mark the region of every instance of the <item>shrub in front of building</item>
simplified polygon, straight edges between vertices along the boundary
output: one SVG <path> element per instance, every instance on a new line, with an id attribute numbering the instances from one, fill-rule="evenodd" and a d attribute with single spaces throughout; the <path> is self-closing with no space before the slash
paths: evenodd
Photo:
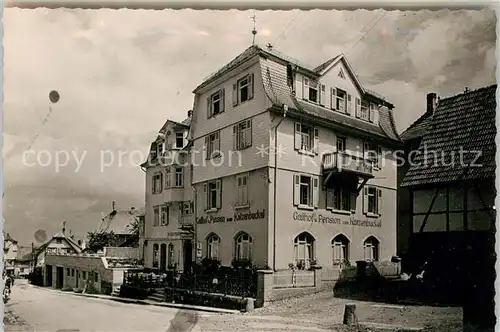
<path id="1" fill-rule="evenodd" d="M 30 283 L 31 284 L 39 286 L 43 286 L 43 268 L 41 267 L 36 267 L 33 272 L 29 273 L 28 279 Z"/>
<path id="2" fill-rule="evenodd" d="M 179 289 L 174 291 L 166 291 L 166 301 L 186 304 L 193 305 L 203 306 L 207 306 L 226 309 L 237 310 L 245 310 L 247 306 L 247 299 L 243 298 L 239 298 L 230 296 L 220 296 L 222 295 L 204 293 L 183 289 Z"/>

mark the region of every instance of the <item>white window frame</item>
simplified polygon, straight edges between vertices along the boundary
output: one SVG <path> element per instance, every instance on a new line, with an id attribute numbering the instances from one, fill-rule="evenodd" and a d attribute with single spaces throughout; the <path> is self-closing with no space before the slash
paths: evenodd
<path id="1" fill-rule="evenodd" d="M 233 146 L 234 150 L 242 150 L 252 146 L 252 119 L 248 119 L 240 122 L 233 126 Z"/>
<path id="2" fill-rule="evenodd" d="M 165 188 L 171 188 L 171 180 L 172 178 L 170 166 L 165 169 Z"/>
<path id="3" fill-rule="evenodd" d="M 175 249 L 174 244 L 170 243 L 167 247 L 167 268 L 171 267 L 176 263 L 175 260 Z"/>
<path id="4" fill-rule="evenodd" d="M 380 241 L 378 241 L 375 237 L 371 236 L 370 236 L 363 242 L 363 246 L 364 260 L 369 262 L 374 261 L 378 261 L 379 259 Z"/>
<path id="5" fill-rule="evenodd" d="M 249 98 L 251 94 L 250 91 L 251 87 L 251 83 L 249 77 L 249 75 L 238 80 L 237 85 L 238 83 L 238 103 L 242 103 L 249 100 L 251 99 Z M 245 89 L 246 87 L 246 98 L 247 99 L 243 100 L 243 89 Z"/>
<path id="6" fill-rule="evenodd" d="M 235 202 L 236 207 L 248 207 L 249 205 L 249 183 L 249 173 L 246 173 L 242 174 L 236 175 L 236 183 L 237 191 L 236 204 Z"/>
<path id="7" fill-rule="evenodd" d="M 159 226 L 160 224 L 160 208 L 159 206 L 155 206 L 153 209 L 153 226 Z"/>
<path id="8" fill-rule="evenodd" d="M 178 149 L 182 149 L 184 146 L 184 142 L 185 138 L 184 136 L 184 132 L 176 132 L 175 139 L 175 148 Z M 182 142 L 180 147 L 178 144 L 180 142 L 177 140 L 182 139 L 181 142 Z"/>
<path id="9" fill-rule="evenodd" d="M 210 118 L 218 115 L 224 112 L 224 96 L 225 92 L 224 89 L 221 89 L 217 91 L 213 93 L 212 93 L 208 99 L 208 106 L 207 104 L 208 110 L 208 117 Z M 218 101 L 219 105 L 219 109 L 218 112 L 214 112 L 215 108 L 215 106 Z"/>
<path id="10" fill-rule="evenodd" d="M 166 226 L 169 224 L 170 214 L 170 205 L 160 206 L 160 226 Z"/>
<path id="11" fill-rule="evenodd" d="M 313 182 L 312 176 L 304 175 L 300 175 L 300 198 L 299 205 L 310 207 L 312 207 L 312 186 L 313 188 L 312 180 Z M 305 202 L 304 200 L 305 197 Z"/>
<path id="12" fill-rule="evenodd" d="M 294 242 L 294 259 L 296 263 L 301 261 L 305 263 L 307 269 L 310 266 L 311 261 L 314 260 L 314 244 L 315 240 L 313 236 L 306 232 L 304 232 L 295 237 Z"/>
<path id="13" fill-rule="evenodd" d="M 337 136 L 336 139 L 336 151 L 339 153 L 345 153 L 346 151 L 347 142 L 347 138 L 343 136 Z M 340 145 L 340 149 L 339 147 Z"/>
<path id="14" fill-rule="evenodd" d="M 333 259 L 332 261 L 334 266 L 337 265 L 341 265 L 349 262 L 349 245 L 350 243 L 348 239 L 344 235 L 340 234 L 336 236 L 335 236 L 332 242 Z"/>
<path id="15" fill-rule="evenodd" d="M 242 232 L 235 239 L 235 259 L 238 260 L 247 260 L 251 261 L 252 259 L 252 253 L 253 239 L 248 233 Z"/>
<path id="16" fill-rule="evenodd" d="M 365 100 L 362 99 L 361 102 L 360 114 L 360 118 L 365 121 L 369 121 L 370 117 L 370 113 L 369 102 Z"/>
<path id="17" fill-rule="evenodd" d="M 191 215 L 193 212 L 192 203 L 190 202 L 183 202 L 182 207 L 182 214 L 185 215 Z"/>
<path id="18" fill-rule="evenodd" d="M 344 212 L 350 212 L 352 208 L 351 205 L 351 198 L 352 192 L 348 188 L 342 187 L 337 187 L 333 188 L 327 188 L 327 209 Z"/>
<path id="19" fill-rule="evenodd" d="M 375 170 L 379 170 L 382 168 L 383 160 L 383 152 L 382 147 L 374 143 L 367 141 L 365 141 L 363 146 L 364 154 L 364 158 L 370 161 L 373 169 Z"/>
<path id="20" fill-rule="evenodd" d="M 207 154 L 206 159 L 211 159 L 220 156 L 220 131 L 216 131 L 216 132 L 211 133 L 206 136 L 205 141 Z"/>
<path id="21" fill-rule="evenodd" d="M 379 199 L 378 195 L 377 188 L 373 187 L 367 187 L 367 197 L 368 195 L 367 201 L 368 199 L 367 213 L 377 215 L 379 211 L 378 210 L 378 199 Z"/>
<path id="22" fill-rule="evenodd" d="M 218 210 L 221 206 L 222 187 L 221 185 L 222 181 L 219 179 L 217 180 L 213 180 L 206 183 L 205 182 L 206 206 L 206 210 L 209 211 L 214 211 Z"/>
<path id="23" fill-rule="evenodd" d="M 176 188 L 180 188 L 184 187 L 184 168 L 179 166 L 177 166 L 173 169 L 175 169 L 175 182 L 174 184 Z"/>
<path id="24" fill-rule="evenodd" d="M 152 190 L 153 194 L 158 194 L 162 192 L 162 178 L 163 174 L 160 172 L 156 173 L 155 173 L 152 178 Z"/>
<path id="25" fill-rule="evenodd" d="M 219 236 L 215 234 L 211 234 L 207 239 L 207 258 L 212 259 L 219 259 L 219 250 L 221 241 Z"/>
<path id="26" fill-rule="evenodd" d="M 314 175 L 306 174 L 302 173 L 298 173 L 293 175 L 293 201 L 294 205 L 301 209 L 305 209 L 310 210 L 318 208 L 319 200 L 319 177 Z M 305 189 L 308 195 L 306 204 L 303 204 L 303 188 L 308 186 L 308 189 Z M 310 185 L 307 184 L 306 178 L 310 180 Z"/>
<path id="27" fill-rule="evenodd" d="M 319 103 L 320 94 L 319 87 L 319 83 L 311 80 L 309 82 L 308 89 L 309 87 L 308 97 L 308 101 L 315 103 Z M 316 100 L 311 99 L 311 92 L 314 91 L 315 91 L 316 95 Z"/>
<path id="28" fill-rule="evenodd" d="M 345 113 L 347 109 L 347 92 L 343 90 L 337 88 L 336 91 L 335 109 L 340 112 L 341 112 Z M 339 96 L 339 93 L 343 94 L 343 96 Z"/>

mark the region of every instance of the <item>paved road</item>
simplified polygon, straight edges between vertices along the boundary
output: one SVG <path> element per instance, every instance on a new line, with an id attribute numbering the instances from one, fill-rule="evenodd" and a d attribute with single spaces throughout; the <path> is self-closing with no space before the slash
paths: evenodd
<path id="1" fill-rule="evenodd" d="M 327 331 L 305 320 L 297 321 L 291 318 L 270 316 L 266 317 L 256 317 L 251 315 L 206 313 L 147 305 L 127 304 L 104 299 L 100 299 L 85 297 L 30 285 L 23 281 L 16 280 L 6 311 L 7 317 L 16 315 L 23 326 L 18 323 L 12 323 L 5 325 L 5 331 L 67 332 L 108 331 L 125 332 L 130 331 L 153 332 L 159 331 L 170 332 L 208 332 L 225 331 L 246 332 L 250 331 L 283 332 L 302 332 L 306 331 L 325 332 Z"/>

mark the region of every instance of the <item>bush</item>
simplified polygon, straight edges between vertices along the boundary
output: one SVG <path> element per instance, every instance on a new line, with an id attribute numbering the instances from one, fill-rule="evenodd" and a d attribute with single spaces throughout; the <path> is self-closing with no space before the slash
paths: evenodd
<path id="1" fill-rule="evenodd" d="M 180 303 L 192 305 L 207 306 L 227 309 L 236 310 L 243 310 L 246 308 L 246 304 L 247 300 L 243 298 L 238 298 L 209 294 L 202 294 L 194 292 L 190 290 L 183 290 L 179 289 L 174 291 L 176 292 L 173 295 L 171 290 L 167 290 L 166 295 L 166 301 L 170 302 L 173 301 Z"/>
<path id="2" fill-rule="evenodd" d="M 121 285 L 120 290 L 120 297 L 142 300 L 146 299 L 147 297 L 153 293 L 151 290 L 147 289 L 142 289 L 140 288 L 127 285 Z"/>
<path id="3" fill-rule="evenodd" d="M 28 278 L 29 282 L 34 285 L 41 286 L 43 286 L 43 276 L 42 267 L 36 267 L 33 272 L 29 273 Z"/>
<path id="4" fill-rule="evenodd" d="M 203 271 L 204 273 L 211 274 L 215 273 L 219 270 L 220 266 L 220 260 L 211 258 L 204 258 L 202 261 Z"/>

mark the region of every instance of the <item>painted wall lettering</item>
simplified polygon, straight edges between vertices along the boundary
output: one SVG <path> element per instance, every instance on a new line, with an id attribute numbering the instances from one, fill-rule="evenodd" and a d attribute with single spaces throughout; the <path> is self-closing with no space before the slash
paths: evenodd
<path id="1" fill-rule="evenodd" d="M 227 223 L 235 221 L 246 220 L 250 220 L 265 219 L 265 208 L 264 210 L 253 212 L 235 213 L 233 217 L 215 216 L 209 215 L 200 217 L 196 219 L 197 224 L 220 223 Z"/>
<path id="2" fill-rule="evenodd" d="M 361 220 L 350 218 L 352 219 L 343 219 L 336 217 L 327 216 L 317 213 L 295 212 L 293 214 L 293 219 L 298 221 L 302 221 L 314 223 L 330 224 L 347 225 L 365 227 L 381 227 L 381 220 Z"/>

